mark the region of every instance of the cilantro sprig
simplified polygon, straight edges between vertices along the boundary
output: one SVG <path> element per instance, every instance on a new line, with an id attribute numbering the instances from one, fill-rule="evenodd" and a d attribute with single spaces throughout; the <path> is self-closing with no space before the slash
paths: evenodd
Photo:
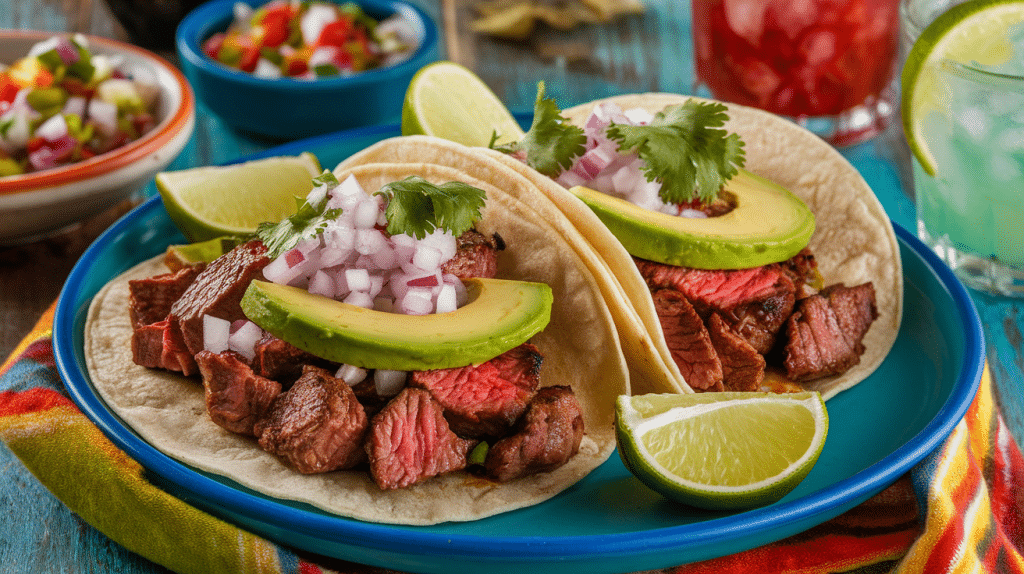
<path id="1" fill-rule="evenodd" d="M 702 102 L 691 99 L 682 104 L 670 106 L 655 115 L 649 125 L 637 126 L 611 123 L 606 132 L 609 138 L 620 143 L 619 151 L 635 151 L 644 163 L 643 171 L 648 181 L 662 182 L 660 196 L 665 203 L 680 204 L 692 201 L 695 193 L 702 203 L 713 202 L 724 184 L 736 174 L 745 161 L 743 143 L 737 134 L 721 129 L 728 118 L 726 105 L 715 102 Z"/>
<path id="2" fill-rule="evenodd" d="M 274 258 L 293 248 L 302 240 L 315 237 L 321 233 L 330 221 L 336 219 L 343 211 L 339 208 L 327 209 L 328 196 L 325 192 L 314 205 L 305 200 L 300 204 L 296 213 L 277 223 L 262 223 L 257 227 L 256 236 L 261 239 L 267 248 L 269 257 Z M 314 186 L 335 186 L 339 183 L 336 177 L 326 170 L 323 174 L 313 179 Z"/>
<path id="3" fill-rule="evenodd" d="M 571 124 L 562 116 L 554 99 L 545 99 L 545 83 L 539 81 L 532 124 L 522 141 L 495 147 L 493 143 L 496 135 L 492 137 L 492 148 L 508 154 L 525 153 L 527 165 L 547 176 L 554 177 L 572 166 L 574 159 L 584 153 L 587 139 L 583 129 Z"/>
<path id="4" fill-rule="evenodd" d="M 384 185 L 375 195 L 384 195 L 388 201 L 386 211 L 388 221 L 387 232 L 393 235 L 403 233 L 421 239 L 438 228 L 449 231 L 457 237 L 472 227 L 481 216 L 481 210 L 485 204 L 485 191 L 462 182 L 449 182 L 438 185 L 417 176 L 410 176 L 405 179 Z"/>
<path id="5" fill-rule="evenodd" d="M 667 203 L 686 204 L 696 199 L 705 204 L 714 201 L 725 183 L 735 175 L 745 162 L 744 144 L 738 135 L 722 128 L 728 118 L 725 104 L 691 99 L 682 104 L 670 106 L 655 115 L 649 125 L 637 126 L 611 123 L 606 132 L 609 138 L 619 143 L 619 153 L 635 152 L 644 163 L 643 172 L 647 181 L 661 181 L 660 198 Z M 587 137 L 582 129 L 569 123 L 552 99 L 545 99 L 544 83 L 540 81 L 534 109 L 534 118 L 530 129 L 521 141 L 496 147 L 492 137 L 491 148 L 513 155 L 524 154 L 526 164 L 549 177 L 556 177 L 563 171 L 571 168 L 575 160 L 585 152 Z"/>

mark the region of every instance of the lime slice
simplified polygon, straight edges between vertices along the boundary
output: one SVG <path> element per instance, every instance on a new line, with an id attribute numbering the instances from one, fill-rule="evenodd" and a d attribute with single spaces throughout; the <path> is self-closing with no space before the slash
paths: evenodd
<path id="1" fill-rule="evenodd" d="M 619 452 L 626 467 L 645 484 L 668 498 L 693 506 L 711 509 L 732 509 L 749 508 L 775 502 L 793 489 L 807 474 L 816 461 L 824 444 L 828 425 L 827 413 L 819 392 L 806 392 L 787 394 L 724 392 L 699 394 L 654 394 L 618 397 L 616 408 L 616 426 Z"/>
<path id="2" fill-rule="evenodd" d="M 912 151 L 928 175 L 934 175 L 936 162 L 923 131 L 926 117 L 933 112 L 948 114 L 948 97 L 940 85 L 939 68 L 948 60 L 965 64 L 976 63 L 989 66 L 1004 63 L 1014 55 L 1010 27 L 1024 22 L 1024 0 L 971 0 L 951 8 L 925 28 L 908 55 L 901 77 L 902 91 L 901 109 L 905 135 Z"/>
<path id="3" fill-rule="evenodd" d="M 497 144 L 510 143 L 522 139 L 524 133 L 519 124 L 501 101 L 482 80 L 467 68 L 449 61 L 439 61 L 423 67 L 414 76 L 407 90 L 403 105 L 402 122 L 402 135 L 430 135 L 470 146 L 487 147 L 491 141 L 492 133 L 498 132 Z"/>
<path id="4" fill-rule="evenodd" d="M 279 221 L 297 211 L 296 198 L 304 198 L 313 187 L 312 179 L 322 173 L 317 157 L 310 153 L 303 153 L 296 156 L 273 157 L 225 166 L 207 166 L 177 171 L 161 172 L 156 175 L 155 182 L 169 216 L 190 242 L 199 242 L 226 235 L 241 235 L 252 233 L 260 223 Z"/>

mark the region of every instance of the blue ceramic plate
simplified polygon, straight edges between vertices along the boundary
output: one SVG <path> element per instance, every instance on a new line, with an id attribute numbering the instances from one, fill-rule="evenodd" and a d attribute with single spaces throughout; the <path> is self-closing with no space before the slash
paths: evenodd
<path id="1" fill-rule="evenodd" d="M 184 242 L 156 196 L 120 220 L 87 251 L 70 275 L 56 309 L 54 343 L 59 370 L 76 403 L 114 443 L 147 468 L 153 481 L 183 500 L 274 541 L 320 555 L 397 569 L 424 572 L 480 571 L 489 572 L 624 572 L 666 567 L 742 551 L 798 533 L 846 511 L 888 486 L 939 445 L 966 411 L 976 391 L 984 360 L 980 322 L 965 289 L 928 249 L 906 230 L 896 227 L 905 274 L 905 308 L 901 331 L 889 357 L 871 377 L 829 401 L 830 430 L 820 459 L 805 480 L 787 497 L 768 507 L 737 513 L 705 512 L 670 503 L 636 481 L 615 455 L 575 486 L 543 504 L 472 522 L 421 527 L 372 524 L 334 516 L 305 505 L 267 497 L 219 477 L 200 472 L 162 454 L 138 436 L 100 400 L 89 379 L 83 353 L 83 328 L 89 301 L 105 282 L 138 262 L 163 252 L 167 244 Z M 328 167 L 375 141 L 399 133 L 396 126 L 383 126 L 305 140 L 270 150 L 260 156 L 311 151 Z"/>

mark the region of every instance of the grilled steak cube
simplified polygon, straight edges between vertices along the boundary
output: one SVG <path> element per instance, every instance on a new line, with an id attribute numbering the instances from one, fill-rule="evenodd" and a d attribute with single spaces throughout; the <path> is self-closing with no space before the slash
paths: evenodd
<path id="1" fill-rule="evenodd" d="M 494 479 L 503 482 L 541 472 L 549 472 L 563 465 L 578 452 L 584 432 L 584 422 L 579 404 L 571 388 L 567 386 L 549 386 L 539 390 L 518 425 L 516 434 L 499 440 L 489 449 L 485 462 L 486 475 Z"/>
<path id="2" fill-rule="evenodd" d="M 680 292 L 670 289 L 659 289 L 651 293 L 666 342 L 674 360 L 685 380 L 696 391 L 720 391 L 724 389 L 722 365 L 716 353 L 709 334 L 701 319 L 692 306 Z"/>
<path id="3" fill-rule="evenodd" d="M 518 418 L 525 412 L 527 404 L 535 393 L 540 381 L 540 370 L 543 358 L 534 345 L 526 343 L 508 351 L 483 364 L 464 367 L 413 372 L 409 384 L 414 387 L 426 389 L 441 405 L 452 430 L 460 436 L 475 438 L 502 436 L 509 432 Z"/>
<path id="4" fill-rule="evenodd" d="M 450 430 L 441 406 L 427 390 L 406 387 L 379 412 L 373 418 L 366 444 L 372 478 L 382 490 L 403 488 L 435 476 L 465 468 L 467 464 L 467 454 L 477 442 L 459 437 Z"/>
<path id="5" fill-rule="evenodd" d="M 281 382 L 287 388 L 294 381 L 302 375 L 304 365 L 313 365 L 328 369 L 336 369 L 335 365 L 270 334 L 266 333 L 254 346 L 254 356 L 252 360 L 252 365 L 254 372 L 261 376 Z"/>
<path id="6" fill-rule="evenodd" d="M 166 319 L 174 303 L 187 289 L 203 269 L 202 265 L 182 268 L 176 272 L 163 274 L 141 279 L 130 280 L 128 284 L 129 288 L 129 312 L 133 327 L 139 327 L 159 322 Z"/>
<path id="7" fill-rule="evenodd" d="M 267 415 L 256 423 L 254 430 L 260 445 L 264 450 L 282 457 L 299 472 L 309 474 L 350 468 L 365 460 L 363 445 L 368 422 L 365 412 L 349 386 L 323 369 L 307 365 L 302 375 L 289 390 L 279 395 L 274 401 Z"/>
<path id="8" fill-rule="evenodd" d="M 716 312 L 711 315 L 707 326 L 711 341 L 722 366 L 724 388 L 728 391 L 757 391 L 763 379 L 766 362 L 764 357 L 744 339 L 733 332 Z"/>
<path id="9" fill-rule="evenodd" d="M 232 321 L 245 318 L 240 307 L 240 301 L 251 280 L 257 276 L 270 261 L 266 248 L 260 240 L 252 240 L 235 248 L 209 264 L 196 278 L 172 307 L 168 317 L 173 327 L 179 329 L 187 347 L 193 355 L 203 350 L 203 316 L 207 314 L 219 318 Z"/>
<path id="10" fill-rule="evenodd" d="M 667 265 L 646 260 L 634 258 L 635 263 L 651 290 L 663 288 L 673 289 L 683 294 L 703 320 L 707 320 L 712 313 L 718 313 L 736 334 L 742 337 L 760 353 L 765 354 L 773 347 L 776 336 L 792 311 L 795 300 L 796 288 L 790 276 L 775 265 L 735 270 L 707 270 Z"/>
<path id="11" fill-rule="evenodd" d="M 788 321 L 786 331 L 789 338 L 785 346 L 784 366 L 789 379 L 796 381 L 805 381 L 842 373 L 858 363 L 864 347 L 861 341 L 877 314 L 873 284 L 869 282 L 855 287 L 833 286 L 826 288 L 819 294 L 801 300 L 796 311 Z"/>
<path id="12" fill-rule="evenodd" d="M 796 299 L 803 299 L 821 288 L 823 279 L 818 269 L 816 258 L 808 247 L 804 247 L 798 254 L 783 262 L 776 264 L 780 270 L 789 276 L 796 288 Z"/>
<path id="13" fill-rule="evenodd" d="M 192 354 L 186 347 L 179 332 L 170 325 L 169 321 L 164 320 L 151 324 L 134 327 L 131 340 L 131 347 L 134 363 L 147 368 L 158 368 L 181 373 L 186 376 L 191 376 L 199 372 Z"/>
<path id="14" fill-rule="evenodd" d="M 498 234 L 494 234 L 489 238 L 472 229 L 465 232 L 457 238 L 457 250 L 455 255 L 441 266 L 443 272 L 455 275 L 461 279 L 475 277 L 492 278 L 496 276 L 498 252 L 505 249 L 505 243 Z"/>
<path id="15" fill-rule="evenodd" d="M 229 431 L 249 436 L 255 436 L 254 424 L 268 412 L 273 401 L 281 393 L 281 386 L 278 382 L 256 375 L 240 356 L 232 352 L 215 353 L 203 350 L 194 357 L 202 375 L 208 414 L 213 422 Z"/>

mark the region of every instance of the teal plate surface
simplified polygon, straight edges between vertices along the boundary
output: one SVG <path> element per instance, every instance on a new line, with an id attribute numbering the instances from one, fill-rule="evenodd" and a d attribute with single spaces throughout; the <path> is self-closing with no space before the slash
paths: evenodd
<path id="1" fill-rule="evenodd" d="M 977 390 L 985 358 L 979 318 L 964 288 L 927 248 L 906 230 L 896 227 L 904 268 L 904 314 L 900 332 L 890 355 L 868 379 L 828 401 L 830 432 L 817 464 L 797 488 L 776 504 L 750 511 L 727 513 L 701 511 L 670 503 L 641 484 L 624 467 L 616 455 L 573 487 L 544 503 L 476 521 L 423 527 L 372 524 L 330 515 L 307 505 L 267 497 L 215 475 L 200 472 L 164 455 L 141 439 L 101 401 L 90 381 L 83 353 L 84 322 L 91 298 L 109 280 L 139 261 L 161 254 L 168 244 L 184 242 L 156 196 L 117 222 L 91 246 L 73 270 L 61 294 L 54 322 L 54 348 L 61 376 L 78 406 L 113 442 L 144 466 L 153 482 L 184 501 L 278 543 L 319 555 L 411 572 L 483 571 L 488 572 L 627 572 L 671 566 L 730 554 L 791 536 L 838 515 L 881 491 L 939 446 L 966 411 Z M 382 126 L 298 141 L 243 159 L 311 151 L 328 167 L 374 142 L 398 134 L 398 126 Z"/>

